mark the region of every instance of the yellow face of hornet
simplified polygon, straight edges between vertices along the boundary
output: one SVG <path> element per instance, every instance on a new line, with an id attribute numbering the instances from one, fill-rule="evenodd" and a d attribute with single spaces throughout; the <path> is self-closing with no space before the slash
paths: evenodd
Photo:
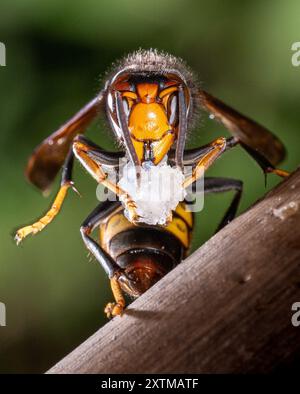
<path id="1" fill-rule="evenodd" d="M 167 112 L 167 105 L 171 95 L 176 89 L 176 87 L 166 89 L 158 95 L 158 84 L 154 83 L 142 83 L 137 85 L 137 94 L 135 94 L 135 100 L 125 94 L 123 95 L 128 101 L 128 105 L 131 110 L 128 121 L 128 125 L 133 144 L 138 157 L 141 162 L 145 160 L 151 160 L 155 164 L 159 163 L 169 150 L 173 143 L 175 138 L 175 133 L 174 126 L 171 122 Z M 176 97 L 173 97 L 174 102 L 172 111 L 176 112 Z"/>
<path id="2" fill-rule="evenodd" d="M 174 80 L 166 80 L 163 84 L 158 81 L 145 81 L 133 83 L 125 81 L 118 81 L 115 85 L 114 89 L 120 93 L 130 137 L 139 162 L 150 161 L 156 165 L 163 159 L 170 149 L 177 137 L 178 119 L 178 88 L 179 82 Z M 116 133 L 121 135 L 121 130 Z"/>

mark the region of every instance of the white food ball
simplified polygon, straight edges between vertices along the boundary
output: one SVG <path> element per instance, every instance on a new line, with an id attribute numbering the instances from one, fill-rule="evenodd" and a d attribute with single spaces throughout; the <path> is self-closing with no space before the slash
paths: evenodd
<path id="1" fill-rule="evenodd" d="M 168 218 L 172 210 L 175 210 L 179 202 L 185 200 L 186 192 L 182 186 L 184 179 L 184 174 L 178 169 L 164 163 L 166 162 L 155 165 L 150 162 L 144 162 L 140 171 L 140 186 L 137 185 L 135 168 L 132 163 L 128 163 L 124 166 L 122 176 L 117 185 L 125 190 L 136 204 L 139 217 L 139 221 L 147 224 L 154 225 L 158 224 L 162 225 L 166 224 Z M 128 212 L 124 202 L 125 216 L 128 217 Z"/>

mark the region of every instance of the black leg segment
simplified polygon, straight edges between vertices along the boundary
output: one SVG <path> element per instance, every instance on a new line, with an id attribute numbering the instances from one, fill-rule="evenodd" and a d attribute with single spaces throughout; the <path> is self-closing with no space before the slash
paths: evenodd
<path id="1" fill-rule="evenodd" d="M 116 168 L 119 166 L 119 161 L 125 157 L 125 152 L 120 151 L 118 152 L 110 152 L 106 151 L 102 148 L 84 136 L 80 135 L 76 137 L 76 140 L 83 143 L 89 147 L 90 149 L 87 153 L 88 156 L 96 162 L 101 165 L 109 167 Z"/>
<path id="2" fill-rule="evenodd" d="M 243 185 L 242 181 L 234 179 L 228 178 L 213 178 L 208 177 L 204 179 L 204 193 L 217 193 L 231 191 L 235 191 L 235 195 L 230 205 L 218 227 L 216 233 L 220 230 L 225 226 L 231 221 L 233 220 L 236 214 L 240 201 L 242 193 Z"/>
<path id="3" fill-rule="evenodd" d="M 186 165 L 194 165 L 199 161 L 201 157 L 213 150 L 213 146 L 211 144 L 207 144 L 200 147 L 189 149 L 184 150 L 183 155 L 183 164 Z M 225 152 L 240 143 L 239 142 L 235 137 L 231 137 L 226 139 L 226 147 L 224 151 Z M 169 154 L 168 158 L 171 165 L 175 165 L 176 163 L 176 150 L 172 149 Z"/>
<path id="4" fill-rule="evenodd" d="M 120 202 L 117 201 L 115 202 L 106 201 L 99 204 L 94 210 L 86 219 L 81 226 L 80 230 L 84 243 L 87 248 L 93 255 L 101 265 L 109 277 L 109 278 L 113 277 L 114 273 L 118 270 L 120 270 L 119 266 L 115 262 L 109 254 L 95 241 L 90 235 L 93 230 L 100 222 L 106 218 L 120 206 Z"/>
<path id="5" fill-rule="evenodd" d="M 72 184 L 72 175 L 74 160 L 74 155 L 73 150 L 71 147 L 63 165 L 62 172 L 61 182 L 61 186 L 62 186 L 68 183 L 71 184 Z"/>

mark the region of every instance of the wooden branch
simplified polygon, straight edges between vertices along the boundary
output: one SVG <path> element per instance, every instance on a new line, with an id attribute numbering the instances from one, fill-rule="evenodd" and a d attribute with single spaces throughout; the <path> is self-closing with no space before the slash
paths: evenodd
<path id="1" fill-rule="evenodd" d="M 291 363 L 300 355 L 300 327 L 294 327 L 291 322 L 292 304 L 300 300 L 300 170 L 298 170 L 246 212 L 217 234 L 141 297 L 131 304 L 123 317 L 112 320 L 49 371 L 49 373 L 213 373 L 267 372 Z"/>

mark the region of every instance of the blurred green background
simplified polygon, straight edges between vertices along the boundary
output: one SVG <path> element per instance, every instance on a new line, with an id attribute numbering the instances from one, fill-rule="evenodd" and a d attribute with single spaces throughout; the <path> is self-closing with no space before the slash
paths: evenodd
<path id="1" fill-rule="evenodd" d="M 282 167 L 288 170 L 294 170 L 299 162 L 299 98 L 300 67 L 293 67 L 291 63 L 291 43 L 300 40 L 300 3 L 296 1 L 253 1 L 249 2 L 212 0 L 104 0 L 66 1 L 50 0 L 2 0 L 0 7 L 0 39 L 7 47 L 7 67 L 0 67 L 0 166 L 1 170 L 0 219 L 0 301 L 7 305 L 7 327 L 0 327 L 0 372 L 43 372 L 104 324 L 103 306 L 112 299 L 107 278 L 97 263 L 89 261 L 79 233 L 80 224 L 97 203 L 94 182 L 77 164 L 74 171 L 76 184 L 83 196 L 82 200 L 71 191 L 61 214 L 44 232 L 16 247 L 12 239 L 13 229 L 30 222 L 46 210 L 57 189 L 58 181 L 47 200 L 26 181 L 22 173 L 27 159 L 34 147 L 96 94 L 102 85 L 101 76 L 114 60 L 135 49 L 154 47 L 168 51 L 185 59 L 198 74 L 206 89 L 229 104 L 262 123 L 277 134 L 287 147 L 288 156 Z M 226 176 L 243 179 L 245 187 L 241 207 L 241 212 L 265 193 L 264 180 L 260 168 L 239 148 L 227 153 L 210 171 L 210 175 Z M 206 197 L 204 211 L 197 215 L 197 228 L 194 239 L 194 248 L 211 236 L 230 200 L 230 194 Z M 188 146 L 198 146 L 228 132 L 205 116 L 201 125 L 190 138 Z M 88 135 L 103 147 L 114 149 L 114 140 L 98 122 Z M 279 179 L 270 175 L 267 188 L 274 186 Z"/>

